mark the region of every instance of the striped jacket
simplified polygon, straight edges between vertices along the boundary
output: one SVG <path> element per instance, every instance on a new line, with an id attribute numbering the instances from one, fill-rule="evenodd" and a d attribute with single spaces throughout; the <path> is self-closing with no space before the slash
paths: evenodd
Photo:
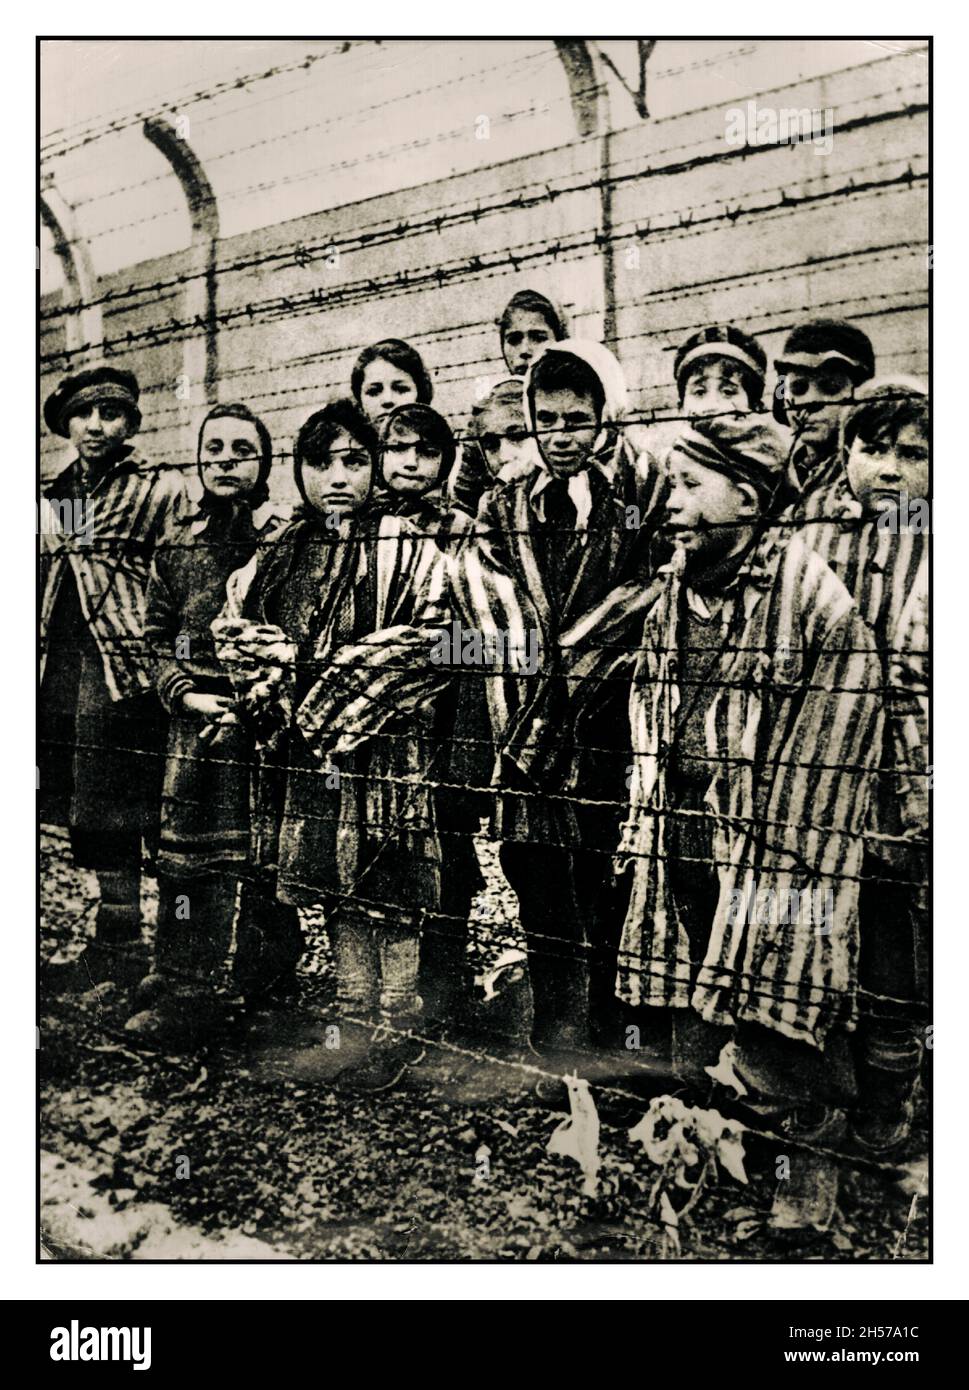
<path id="1" fill-rule="evenodd" d="M 928 824 L 931 769 L 929 762 L 929 707 L 928 560 L 923 556 L 895 629 L 895 642 L 889 668 L 889 701 L 895 736 L 896 764 L 900 777 L 895 789 L 900 831 L 904 835 L 923 834 Z"/>
<path id="2" fill-rule="evenodd" d="M 332 545 L 340 547 L 339 563 L 325 607 L 328 615 L 314 642 L 310 685 L 294 710 L 295 679 L 284 680 L 281 704 L 286 723 L 281 737 L 261 749 L 253 801 L 251 857 L 259 868 L 278 871 L 279 895 L 292 902 L 315 901 L 326 892 L 354 893 L 363 880 L 374 912 L 392 911 L 393 902 L 412 910 L 437 907 L 439 849 L 427 775 L 427 721 L 408 721 L 396 702 L 382 699 L 370 665 L 367 638 L 342 643 L 337 631 L 365 625 L 415 631 L 423 619 L 436 617 L 442 582 L 442 558 L 433 538 L 420 536 L 404 518 L 372 512 L 344 522 Z M 226 605 L 212 626 L 218 655 L 229 662 L 232 648 L 245 641 L 246 628 L 291 639 L 293 652 L 306 633 L 282 633 L 272 625 L 307 528 L 319 524 L 300 516 L 283 532 L 269 554 L 258 557 L 228 580 Z M 354 721 L 353 693 L 359 692 L 365 715 L 379 709 L 380 718 L 373 721 L 387 737 L 373 738 L 378 729 L 368 724 L 365 738 L 348 738 L 334 711 Z M 333 789 L 327 786 L 328 767 L 344 772 Z M 354 594 L 370 596 L 356 613 Z M 392 669 L 398 666 L 396 651 L 391 647 Z"/>
<path id="3" fill-rule="evenodd" d="M 105 681 L 112 702 L 152 689 L 154 682 L 154 663 L 145 638 L 146 593 L 153 552 L 184 500 L 184 487 L 179 470 L 153 465 L 131 447 L 89 490 L 83 490 L 79 459 L 68 465 L 44 491 L 46 518 L 53 519 L 58 507 L 76 499 L 83 513 L 83 525 L 72 534 L 46 523 L 41 525 L 41 611 L 40 615 L 41 677 L 45 666 L 49 631 L 60 586 L 69 570 L 74 574 L 81 608 L 102 657 Z"/>
<path id="4" fill-rule="evenodd" d="M 714 845 L 720 896 L 698 974 L 691 967 L 689 942 L 668 887 L 664 861 L 667 805 L 664 760 L 673 740 L 680 693 L 677 684 L 677 623 L 682 583 L 678 557 L 668 566 L 661 595 L 646 617 L 630 698 L 633 757 L 629 818 L 624 826 L 617 866 L 632 871 L 632 891 L 621 943 L 618 995 L 631 1003 L 693 1009 L 718 1024 L 751 1021 L 820 1047 L 834 1025 L 855 1026 L 858 940 L 857 902 L 867 801 L 881 735 L 880 668 L 872 637 L 843 584 L 802 541 L 769 531 L 761 540 L 728 590 L 721 612 L 722 649 L 710 688 L 705 724 L 711 776 L 706 802 L 715 818 Z M 773 890 L 774 902 L 788 903 L 791 889 L 828 904 L 822 931 L 815 923 L 763 922 L 742 904 L 764 902 L 763 890 Z"/>
<path id="5" fill-rule="evenodd" d="M 511 659 L 485 682 L 497 759 L 495 781 L 506 794 L 501 800 L 496 833 L 508 839 L 574 842 L 578 831 L 566 792 L 575 752 L 567 729 L 567 695 L 559 646 L 559 636 L 617 585 L 627 581 L 640 588 L 646 583 L 650 567 L 650 545 L 658 518 L 661 482 L 653 472 L 639 482 L 639 526 L 628 526 L 629 490 L 614 488 L 598 468 L 589 468 L 592 503 L 583 546 L 570 588 L 560 606 L 553 608 L 545 588 L 533 541 L 535 520 L 531 499 L 535 471 L 500 486 L 485 498 L 470 540 L 448 562 L 454 604 L 469 627 L 505 640 L 507 652 L 526 651 L 537 644 L 537 668 L 526 673 Z"/>
<path id="6" fill-rule="evenodd" d="M 425 611 L 425 623 L 378 632 L 338 654 L 315 696 L 306 733 L 326 730 L 332 747 L 348 750 L 380 730 L 395 717 L 428 708 L 455 677 L 454 668 L 432 665 L 430 655 L 436 624 L 448 623 L 453 614 L 495 652 L 495 660 L 483 675 L 493 741 L 499 755 L 495 782 L 510 770 L 544 792 L 562 792 L 562 780 L 570 775 L 556 752 L 563 749 L 558 635 L 625 578 L 637 592 L 642 591 L 656 519 L 661 483 L 653 473 L 643 473 L 638 485 L 643 525 L 638 529 L 627 526 L 628 489 L 620 496 L 600 471 L 590 469 L 593 503 L 585 542 L 570 593 L 561 612 L 551 610 L 532 542 L 534 515 L 529 498 L 537 475 L 534 468 L 486 493 L 473 529 L 445 554 L 447 593 L 434 592 L 435 608 Z M 539 795 L 514 799 L 519 819 L 531 818 L 533 834 L 572 836 Z M 535 666 L 521 658 L 538 654 Z M 509 832 L 506 814 L 500 831 Z"/>
<path id="7" fill-rule="evenodd" d="M 927 791 L 917 785 L 927 781 L 927 671 L 928 534 L 906 528 L 894 529 L 862 514 L 861 504 L 850 494 L 830 503 L 830 519 L 803 527 L 802 537 L 843 581 L 875 637 L 882 665 L 885 692 L 886 729 L 877 793 L 872 797 L 870 827 L 874 850 L 887 860 L 893 859 L 892 837 L 924 833 L 928 814 L 920 818 L 914 808 L 918 800 L 927 805 Z"/>
<path id="8" fill-rule="evenodd" d="M 802 446 L 795 443 L 792 449 L 786 480 L 788 493 L 792 499 L 791 514 L 794 520 L 813 524 L 821 519 L 841 515 L 842 506 L 851 498 L 845 467 L 845 452 L 840 433 L 835 447 L 820 459 L 808 461 Z"/>
<path id="9" fill-rule="evenodd" d="M 397 719 L 426 704 L 423 683 L 418 700 L 397 699 L 397 685 L 410 669 L 406 656 L 415 644 L 420 645 L 422 674 L 425 666 L 428 637 L 422 624 L 444 622 L 444 561 L 432 537 L 422 535 L 404 518 L 375 511 L 365 519 L 344 520 L 337 543 L 342 550 L 340 588 L 346 592 L 363 583 L 372 589 L 376 632 L 357 643 L 341 644 L 335 641 L 335 626 L 346 619 L 345 605 L 336 605 L 315 643 L 316 679 L 295 712 L 292 708 L 291 678 L 278 683 L 286 720 L 294 714 L 306 743 L 321 755 L 326 751 L 348 752 Z M 275 540 L 270 555 L 254 555 L 248 564 L 228 578 L 225 605 L 212 627 L 218 658 L 231 671 L 239 643 L 247 644 L 247 628 L 255 636 L 277 632 L 266 613 L 266 595 L 278 594 L 286 584 L 304 530 L 315 523 L 298 514 Z M 430 690 L 441 689 L 439 681 Z"/>
<path id="10" fill-rule="evenodd" d="M 473 532 L 448 565 L 453 597 L 465 623 L 485 634 L 508 634 L 510 651 L 522 650 L 529 632 L 538 632 L 540 655 L 538 675 L 547 675 L 555 663 L 558 636 L 621 581 L 639 579 L 649 568 L 649 545 L 659 513 L 655 503 L 661 488 L 655 477 L 645 481 L 642 491 L 647 500 L 641 510 L 642 526 L 627 526 L 627 497 L 613 490 L 599 469 L 589 468 L 593 504 L 587 523 L 587 537 L 570 590 L 559 612 L 551 609 L 533 543 L 535 519 L 530 499 L 537 469 L 496 488 L 485 497 Z M 515 722 L 530 703 L 541 681 L 508 668 L 504 679 L 489 681 L 489 700 L 496 739 L 503 745 L 512 737 Z"/>

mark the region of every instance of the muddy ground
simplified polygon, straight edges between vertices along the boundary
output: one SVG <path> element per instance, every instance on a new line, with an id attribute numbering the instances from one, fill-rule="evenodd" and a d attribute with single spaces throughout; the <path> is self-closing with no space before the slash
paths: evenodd
<path id="1" fill-rule="evenodd" d="M 679 1253 L 673 1250 L 651 1202 L 657 1171 L 628 1135 L 653 1096 L 677 1091 L 659 1052 L 615 1059 L 578 1058 L 577 1070 L 591 1081 L 601 1124 L 598 1191 L 586 1197 L 578 1163 L 547 1152 L 549 1136 L 568 1112 L 567 1088 L 538 1061 L 496 1041 L 432 1047 L 401 1089 L 373 1098 L 353 1098 L 333 1088 L 333 1077 L 362 1040 L 344 1027 L 339 1050 L 331 1047 L 327 945 L 321 924 L 307 918 L 311 947 L 303 969 L 304 996 L 298 1012 L 254 1027 L 241 1019 L 216 1042 L 195 1053 L 176 1056 L 133 1049 L 123 1031 L 129 1001 L 114 985 L 41 1001 L 39 1051 L 41 1126 L 41 1257 L 47 1259 L 232 1259 L 573 1261 L 578 1260 L 925 1260 L 928 1250 L 924 1104 L 911 1142 L 890 1169 L 843 1170 L 839 1216 L 829 1232 L 791 1244 L 765 1227 L 775 1179 L 776 1143 L 746 1134 L 746 1186 L 720 1170 L 679 1230 Z M 62 836 L 45 833 L 42 839 L 43 956 L 75 954 L 93 925 L 94 878 L 73 868 Z M 477 965 L 485 970 L 502 950 L 519 943 L 513 896 L 498 871 L 492 846 L 481 844 L 487 886 L 474 907 Z M 499 1007 L 521 1022 L 521 986 L 512 985 Z M 711 1090 L 701 1101 L 730 1112 L 730 1097 Z"/>

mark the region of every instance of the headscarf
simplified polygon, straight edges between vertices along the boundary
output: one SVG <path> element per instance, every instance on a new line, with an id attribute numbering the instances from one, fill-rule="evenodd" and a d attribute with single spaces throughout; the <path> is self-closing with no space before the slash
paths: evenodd
<path id="1" fill-rule="evenodd" d="M 251 514 L 270 499 L 268 482 L 272 466 L 272 441 L 268 428 L 258 416 L 241 402 L 212 407 L 199 426 L 197 453 L 197 468 L 202 491 L 197 504 L 198 511 L 205 516 L 213 516 L 227 518 L 245 513 Z M 243 496 L 230 499 L 220 497 L 206 489 L 203 474 L 203 461 L 201 457 L 201 444 L 205 426 L 210 420 L 223 418 L 238 419 L 254 425 L 260 442 L 260 467 L 256 482 L 251 490 Z"/>

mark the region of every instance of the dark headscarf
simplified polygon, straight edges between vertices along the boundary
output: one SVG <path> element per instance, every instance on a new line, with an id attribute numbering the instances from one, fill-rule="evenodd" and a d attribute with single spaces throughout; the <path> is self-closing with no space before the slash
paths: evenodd
<path id="1" fill-rule="evenodd" d="M 199 510 L 210 515 L 227 516 L 242 509 L 250 514 L 269 499 L 269 480 L 273 457 L 271 436 L 265 423 L 242 403 L 216 405 L 205 417 L 200 426 L 197 445 L 197 466 L 203 489 L 199 504 Z M 257 480 L 251 491 L 241 498 L 225 499 L 216 496 L 205 488 L 202 470 L 201 446 L 205 427 L 209 421 L 224 418 L 238 419 L 254 425 L 260 444 L 260 466 Z"/>

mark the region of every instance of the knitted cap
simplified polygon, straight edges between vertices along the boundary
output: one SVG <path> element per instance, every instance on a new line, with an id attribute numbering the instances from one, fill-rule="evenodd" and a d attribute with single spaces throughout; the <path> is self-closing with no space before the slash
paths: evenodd
<path id="1" fill-rule="evenodd" d="M 770 425 L 757 422 L 750 417 L 719 416 L 699 419 L 681 433 L 671 448 L 671 455 L 677 453 L 691 461 L 725 474 L 734 481 L 754 486 L 763 500 L 772 498 L 785 474 L 787 462 L 787 447 L 777 431 Z"/>
<path id="2" fill-rule="evenodd" d="M 133 433 L 141 427 L 141 415 L 137 405 L 140 390 L 136 377 L 129 371 L 108 366 L 99 366 L 65 377 L 46 399 L 43 410 L 45 423 L 52 432 L 64 438 L 69 437 L 68 421 L 75 411 L 100 401 L 113 401 L 123 405 L 133 421 Z"/>

